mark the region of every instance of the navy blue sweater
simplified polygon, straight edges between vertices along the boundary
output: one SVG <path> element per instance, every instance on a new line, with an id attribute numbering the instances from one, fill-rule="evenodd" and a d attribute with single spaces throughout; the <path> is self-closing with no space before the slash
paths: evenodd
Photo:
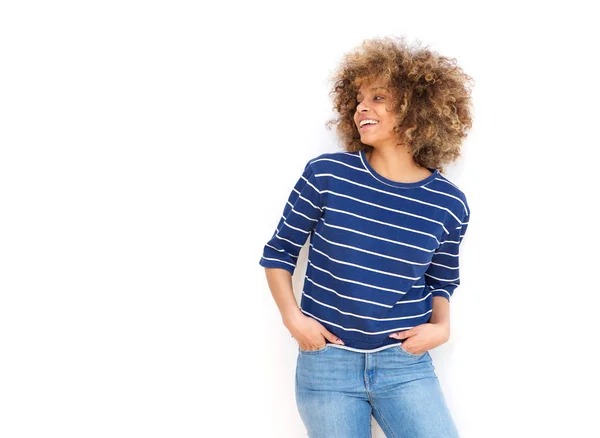
<path id="1" fill-rule="evenodd" d="M 300 307 L 304 314 L 317 320 L 344 342 L 345 346 L 331 345 L 356 351 L 371 352 L 402 343 L 388 335 L 428 322 L 431 316 L 434 295 L 450 299 L 459 284 L 459 247 L 468 226 L 470 212 L 465 195 L 459 188 L 435 169 L 428 169 L 434 173 L 419 182 L 405 183 L 390 180 L 377 173 L 367 161 L 364 151 L 354 153 L 344 152 L 325 153 L 309 160 L 289 196 L 276 230 L 265 246 L 259 263 L 264 267 L 286 269 L 293 275 L 301 248 L 310 236 L 308 262 Z"/>

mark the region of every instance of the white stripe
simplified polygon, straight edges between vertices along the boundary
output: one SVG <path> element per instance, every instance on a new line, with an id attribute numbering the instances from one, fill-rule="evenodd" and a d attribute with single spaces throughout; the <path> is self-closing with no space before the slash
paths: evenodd
<path id="1" fill-rule="evenodd" d="M 460 190 L 455 184 L 448 180 L 444 178 L 435 178 L 435 180 L 438 180 L 446 183 L 451 185 L 456 188 Z"/>
<path id="2" fill-rule="evenodd" d="M 428 236 L 433 238 L 439 246 L 439 241 L 435 235 L 422 231 L 400 226 L 398 225 L 370 218 L 353 213 L 346 211 L 328 207 L 324 205 L 323 209 L 327 209 L 327 210 L 350 215 L 357 217 L 361 219 L 381 224 L 412 232 Z M 460 226 L 456 228 L 462 228 Z"/>
<path id="3" fill-rule="evenodd" d="M 465 213 L 468 214 L 468 210 L 466 205 L 465 204 L 459 197 L 452 195 L 448 193 L 443 192 L 431 189 L 431 188 L 423 186 L 422 188 L 429 191 L 453 198 L 457 200 L 463 205 Z"/>
<path id="4" fill-rule="evenodd" d="M 454 187 L 458 190 L 460 191 L 460 188 L 456 185 L 440 174 L 441 177 L 439 178 L 435 178 L 435 179 L 446 183 Z M 470 211 L 468 208 L 467 210 L 467 215 L 471 214 L 470 213 Z"/>
<path id="5" fill-rule="evenodd" d="M 328 158 L 320 158 L 322 159 L 317 159 L 312 161 L 311 163 L 313 163 L 319 161 L 329 161 L 340 164 L 347 167 L 363 172 L 367 173 L 369 172 L 365 169 L 360 168 L 352 166 L 346 163 L 332 159 Z"/>
<path id="6" fill-rule="evenodd" d="M 443 289 L 435 289 L 431 291 L 433 292 L 437 292 L 436 291 L 440 292 L 444 292 L 449 296 L 447 297 L 451 297 L 450 293 L 447 290 Z"/>
<path id="7" fill-rule="evenodd" d="M 429 253 L 434 252 L 436 248 L 430 249 L 424 248 L 406 243 L 373 235 L 356 230 L 348 228 L 335 225 L 328 224 L 322 216 L 321 220 L 326 226 L 330 227 L 344 230 L 375 239 L 381 240 L 400 245 L 409 247 Z M 394 259 L 409 262 L 402 259 L 398 259 L 394 258 Z M 413 264 L 419 264 L 418 262 Z M 371 253 L 374 254 L 380 254 L 376 253 Z"/>
<path id="8" fill-rule="evenodd" d="M 443 228 L 446 233 L 449 233 L 442 222 L 437 221 L 426 217 L 411 213 L 387 207 L 377 204 L 366 201 L 347 195 L 335 192 L 328 190 L 323 190 L 322 193 L 330 193 L 337 196 L 343 197 L 354 200 L 354 201 L 362 203 L 373 206 L 390 211 L 410 216 L 419 218 L 424 220 L 438 224 Z"/>
<path id="9" fill-rule="evenodd" d="M 273 258 L 263 257 L 265 256 L 261 257 L 266 260 L 270 260 L 279 262 L 288 264 L 289 265 L 295 267 L 295 265 L 289 262 Z"/>
<path id="10" fill-rule="evenodd" d="M 449 269 L 456 270 L 460 268 L 458 267 L 453 267 L 437 263 L 431 262 L 431 265 L 434 265 Z"/>
<path id="11" fill-rule="evenodd" d="M 289 224 L 284 220 L 283 224 L 288 226 L 288 227 L 301 232 L 307 234 L 307 235 L 310 234 L 310 231 L 306 231 L 296 227 L 292 226 Z"/>
<path id="12" fill-rule="evenodd" d="M 378 318 L 361 315 L 343 311 L 334 306 L 321 302 L 309 295 L 303 292 L 302 295 L 303 295 L 317 303 L 325 307 L 327 307 L 337 311 L 338 312 L 345 315 L 363 319 L 367 319 L 377 321 L 393 321 L 397 320 L 410 319 L 422 317 L 429 313 L 433 311 L 431 309 L 423 314 L 418 315 L 398 317 L 386 318 Z"/>
<path id="13" fill-rule="evenodd" d="M 313 204 L 309 199 L 303 197 L 298 190 L 294 188 L 293 191 L 297 192 L 300 199 L 302 199 L 310 204 L 310 205 L 319 210 L 322 211 L 322 208 Z"/>
<path id="14" fill-rule="evenodd" d="M 319 318 L 303 309 L 301 309 L 302 312 L 320 321 L 328 324 L 342 329 L 346 331 L 351 331 L 358 332 L 369 335 L 378 335 L 386 333 L 390 333 L 405 330 L 411 328 L 415 326 L 407 327 L 398 327 L 390 330 L 386 330 L 377 332 L 369 332 L 353 328 L 347 328 L 342 326 L 323 319 Z"/>
<path id="15" fill-rule="evenodd" d="M 402 275 L 376 269 L 370 268 L 353 263 L 342 261 L 329 256 L 321 251 L 315 248 L 312 243 L 310 245 L 314 251 L 318 252 L 332 261 L 342 264 L 370 271 L 395 277 L 403 278 L 411 280 L 417 280 L 421 277 L 410 277 Z"/>
<path id="16" fill-rule="evenodd" d="M 436 252 L 435 255 L 445 255 L 454 257 L 458 257 L 460 255 L 456 254 L 453 254 L 445 252 Z"/>
<path id="17" fill-rule="evenodd" d="M 288 242 L 298 247 L 302 248 L 303 246 L 303 244 L 301 245 L 289 240 L 282 237 L 277 233 L 276 232 L 275 237 L 276 237 L 280 239 Z"/>
<path id="18" fill-rule="evenodd" d="M 460 277 L 459 277 L 452 279 L 446 279 L 435 277 L 427 273 L 425 273 L 425 275 L 436 280 L 444 282 L 455 281 L 459 280 Z"/>
<path id="19" fill-rule="evenodd" d="M 291 211 L 306 218 L 307 219 L 313 221 L 318 222 L 318 219 L 314 219 L 309 217 L 302 213 L 298 211 L 297 211 L 293 208 L 293 204 L 291 204 L 288 200 L 287 202 L 291 207 L 292 205 Z M 287 219 L 285 216 L 284 219 Z"/>
<path id="20" fill-rule="evenodd" d="M 394 343 L 387 345 L 371 350 L 359 349 L 333 343 L 329 343 L 326 345 L 330 345 L 333 349 L 334 348 L 342 349 L 361 353 L 373 353 L 392 348 L 397 346 L 401 344 L 401 342 L 396 342 L 398 343 Z"/>
<path id="21" fill-rule="evenodd" d="M 265 245 L 279 252 L 287 252 L 283 249 L 280 249 L 273 246 L 268 243 Z M 287 254 L 287 255 L 293 258 L 298 258 L 298 256 L 288 253 Z"/>
<path id="22" fill-rule="evenodd" d="M 382 303 L 377 302 L 358 298 L 344 295 L 339 293 L 333 289 L 329 288 L 318 283 L 313 280 L 306 275 L 305 274 L 305 279 L 312 283 L 316 286 L 323 289 L 331 292 L 345 299 L 350 300 L 362 302 L 388 308 L 392 308 L 395 305 L 402 304 L 407 304 L 419 302 L 426 300 L 431 294 L 432 296 L 431 290 L 428 294 L 421 298 L 413 300 L 403 300 L 395 302 L 394 305 L 387 305 Z M 424 287 L 427 285 L 421 285 L 419 286 L 413 286 L 416 287 Z"/>
<path id="23" fill-rule="evenodd" d="M 351 156 L 355 158 L 360 158 L 359 153 L 360 152 L 340 152 L 346 155 L 347 155 Z"/>
<path id="24" fill-rule="evenodd" d="M 305 274 L 305 278 L 316 286 L 328 291 L 332 292 L 340 297 L 350 300 L 356 301 L 363 302 L 379 306 L 388 308 L 392 308 L 393 306 L 392 305 L 388 305 L 381 303 L 376 302 L 358 298 L 344 295 L 339 293 L 332 289 L 324 286 L 314 281 L 307 276 Z"/>
<path id="25" fill-rule="evenodd" d="M 301 176 L 302 179 L 306 181 L 306 184 L 313 188 L 317 193 L 321 194 L 321 192 L 318 188 L 308 181 L 308 179 L 303 176 Z"/>
<path id="26" fill-rule="evenodd" d="M 422 301 L 428 298 L 431 294 L 431 292 L 422 298 L 413 300 L 404 300 L 396 302 L 395 304 L 402 304 L 418 302 Z"/>
<path id="27" fill-rule="evenodd" d="M 458 223 L 462 223 L 460 219 L 449 209 L 445 207 L 435 204 L 426 202 L 421 200 L 398 194 L 379 189 L 363 184 L 355 182 L 351 180 L 327 173 L 323 173 L 321 174 L 315 174 L 316 177 L 327 176 L 333 177 L 333 178 L 345 181 L 351 184 L 363 187 L 365 188 L 392 196 L 401 198 L 418 203 L 426 205 L 440 209 L 445 211 L 449 213 Z"/>
<path id="28" fill-rule="evenodd" d="M 375 289 L 387 291 L 403 295 L 407 293 L 402 291 L 381 287 L 370 284 L 365 283 L 336 276 L 331 272 L 319 267 L 313 263 L 308 258 L 308 263 L 316 269 L 317 269 L 328 274 L 332 277 L 340 281 L 357 284 L 363 286 Z"/>
<path id="29" fill-rule="evenodd" d="M 456 283 L 450 283 L 447 285 L 443 287 L 446 287 L 450 285 L 453 285 L 457 287 L 460 285 Z M 432 285 L 428 286 L 431 288 L 434 288 L 434 286 Z"/>

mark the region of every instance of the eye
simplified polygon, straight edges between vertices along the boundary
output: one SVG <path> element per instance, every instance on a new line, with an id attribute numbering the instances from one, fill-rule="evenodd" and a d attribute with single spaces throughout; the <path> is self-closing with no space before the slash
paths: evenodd
<path id="1" fill-rule="evenodd" d="M 375 95 L 374 100 L 383 99 L 384 99 L 384 96 L 376 96 Z M 357 100 L 357 105 L 361 103 L 362 101 L 358 99 Z"/>

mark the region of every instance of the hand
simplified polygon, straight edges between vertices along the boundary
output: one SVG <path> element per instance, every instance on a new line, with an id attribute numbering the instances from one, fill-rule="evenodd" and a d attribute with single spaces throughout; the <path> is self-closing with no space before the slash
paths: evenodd
<path id="1" fill-rule="evenodd" d="M 413 354 L 421 354 L 442 344 L 448 341 L 450 336 L 450 329 L 449 324 L 435 323 L 425 323 L 404 331 L 390 334 L 389 337 L 396 339 L 407 339 L 401 343 L 403 349 Z"/>
<path id="2" fill-rule="evenodd" d="M 302 350 L 317 350 L 323 348 L 328 340 L 333 343 L 344 345 L 343 341 L 329 331 L 320 323 L 316 320 L 303 314 L 299 314 L 299 315 L 290 320 L 286 321 L 285 324 L 292 335 L 297 341 Z"/>

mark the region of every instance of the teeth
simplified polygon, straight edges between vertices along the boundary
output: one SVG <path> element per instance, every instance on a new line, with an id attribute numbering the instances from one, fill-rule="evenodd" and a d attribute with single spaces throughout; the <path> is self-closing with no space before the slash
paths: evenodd
<path id="1" fill-rule="evenodd" d="M 379 123 L 375 120 L 369 119 L 365 119 L 360 122 L 360 125 L 361 127 L 367 124 L 375 124 Z"/>

